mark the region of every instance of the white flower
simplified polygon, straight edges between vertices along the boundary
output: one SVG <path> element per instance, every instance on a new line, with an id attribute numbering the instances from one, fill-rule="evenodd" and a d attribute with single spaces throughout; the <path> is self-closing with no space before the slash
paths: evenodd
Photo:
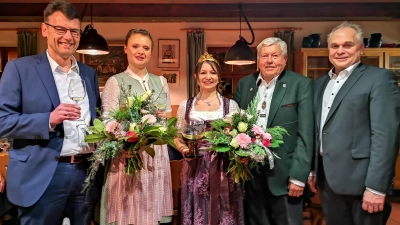
<path id="1" fill-rule="evenodd" d="M 241 116 L 246 115 L 248 120 L 250 120 L 253 116 L 249 114 L 248 114 L 246 110 L 241 110 L 240 113 Z"/>
<path id="2" fill-rule="evenodd" d="M 158 128 L 160 132 L 164 133 L 167 129 L 165 126 L 159 126 Z"/>
<path id="3" fill-rule="evenodd" d="M 147 120 L 147 124 L 154 124 L 156 122 L 156 118 L 155 116 L 150 114 L 147 114 L 143 116 L 141 120 L 142 124 L 143 123 Z"/>
<path id="4" fill-rule="evenodd" d="M 232 124 L 232 120 L 233 114 L 239 113 L 237 111 L 233 111 L 231 112 L 224 117 L 223 120 L 223 121 L 227 123 Z"/>

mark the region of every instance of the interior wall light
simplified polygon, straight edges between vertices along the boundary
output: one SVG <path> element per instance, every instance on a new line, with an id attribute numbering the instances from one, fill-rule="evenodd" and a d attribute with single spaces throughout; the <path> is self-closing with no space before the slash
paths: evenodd
<path id="1" fill-rule="evenodd" d="M 243 4 L 239 3 L 240 15 L 240 32 L 239 39 L 227 52 L 224 59 L 224 63 L 232 65 L 248 65 L 256 63 L 256 57 L 253 51 L 250 47 L 249 45 L 253 44 L 254 42 L 254 33 L 249 22 L 248 21 L 242 10 L 242 5 Z M 250 43 L 245 40 L 241 35 L 241 20 L 242 16 L 243 16 L 251 32 L 252 36 L 252 40 Z"/>
<path id="2" fill-rule="evenodd" d="M 82 54 L 97 55 L 104 55 L 109 53 L 108 46 L 108 45 L 105 39 L 99 34 L 97 32 L 94 28 L 94 26 L 92 20 L 92 4 L 90 4 L 91 11 L 90 16 L 90 24 L 87 25 L 84 30 L 81 34 L 80 43 L 77 49 L 77 52 Z M 85 10 L 83 11 L 86 11 L 86 7 L 85 5 Z M 82 18 L 83 20 L 83 16 L 82 14 Z"/>

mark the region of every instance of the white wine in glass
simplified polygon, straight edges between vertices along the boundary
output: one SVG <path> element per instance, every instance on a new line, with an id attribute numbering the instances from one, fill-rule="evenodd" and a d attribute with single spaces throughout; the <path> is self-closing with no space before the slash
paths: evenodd
<path id="1" fill-rule="evenodd" d="M 81 79 L 74 78 L 70 80 L 68 91 L 69 98 L 74 101 L 75 101 L 76 104 L 80 104 L 78 103 L 83 100 L 86 96 L 86 88 L 85 81 Z M 79 118 L 78 121 L 80 121 L 84 120 L 84 118 Z"/>

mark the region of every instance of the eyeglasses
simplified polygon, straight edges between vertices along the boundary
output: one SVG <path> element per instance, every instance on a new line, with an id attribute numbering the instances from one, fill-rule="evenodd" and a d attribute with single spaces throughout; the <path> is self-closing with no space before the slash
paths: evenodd
<path id="1" fill-rule="evenodd" d="M 68 29 L 64 27 L 60 26 L 55 26 L 47 23 L 43 23 L 54 28 L 55 29 L 55 33 L 58 35 L 62 35 L 67 34 L 65 33 L 69 30 L 71 34 L 71 36 L 76 37 L 80 37 L 81 35 L 81 30 L 79 29 Z"/>

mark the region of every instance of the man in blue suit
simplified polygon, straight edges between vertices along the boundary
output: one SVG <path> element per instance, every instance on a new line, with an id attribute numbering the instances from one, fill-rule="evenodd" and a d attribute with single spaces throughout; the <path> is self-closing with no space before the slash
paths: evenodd
<path id="1" fill-rule="evenodd" d="M 96 73 L 93 69 L 77 61 L 73 55 L 79 45 L 80 37 L 80 17 L 73 5 L 62 0 L 57 0 L 48 5 L 44 12 L 44 21 L 41 26 L 42 35 L 47 38 L 48 49 L 42 54 L 21 58 L 8 62 L 4 70 L 0 85 L 0 136 L 14 139 L 13 146 L 9 152 L 9 160 L 7 176 L 8 199 L 18 207 L 19 217 L 22 225 L 56 225 L 64 217 L 69 217 L 73 225 L 83 225 L 85 217 L 88 212 L 88 206 L 85 202 L 85 194 L 82 190 L 84 181 L 89 164 L 88 159 L 91 155 L 92 150 L 84 141 L 84 134 L 81 128 L 89 124 L 96 116 L 95 108 L 100 106 L 100 98 Z M 84 99 L 76 103 L 69 98 L 68 92 L 69 82 L 74 79 L 82 79 L 86 85 L 86 95 Z M 83 121 L 77 120 L 83 117 Z"/>

